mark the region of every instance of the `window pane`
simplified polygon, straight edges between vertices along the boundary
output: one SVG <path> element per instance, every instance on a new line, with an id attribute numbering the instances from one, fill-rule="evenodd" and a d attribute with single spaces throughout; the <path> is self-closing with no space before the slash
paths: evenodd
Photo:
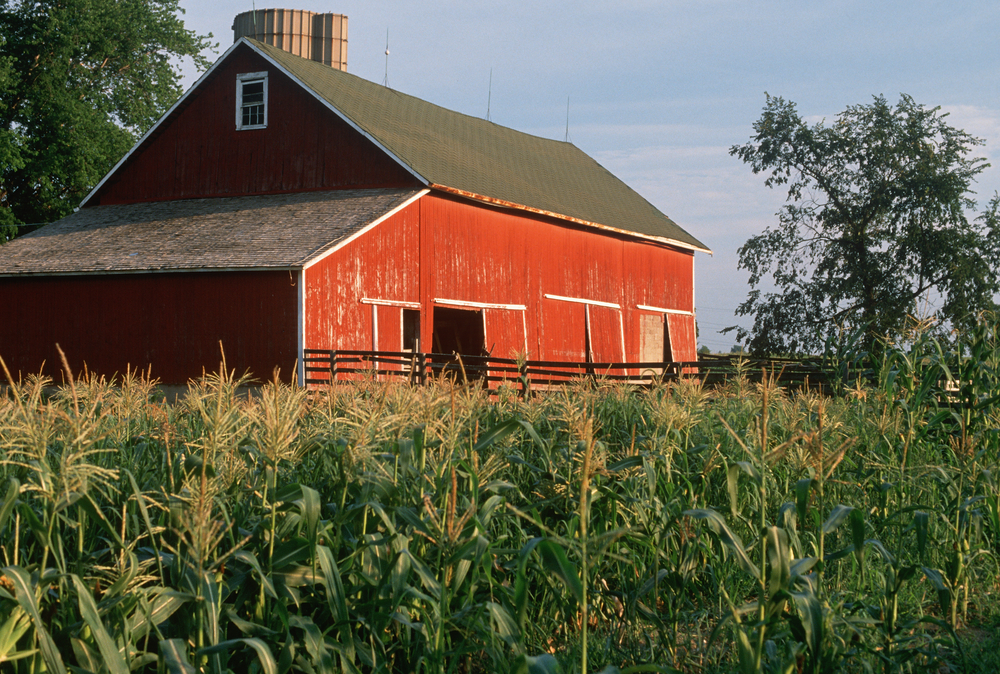
<path id="1" fill-rule="evenodd" d="M 264 85 L 263 81 L 254 81 L 243 84 L 242 99 L 244 104 L 257 103 L 262 103 L 264 99 Z"/>
<path id="2" fill-rule="evenodd" d="M 243 126 L 264 125 L 264 105 L 253 105 L 251 106 L 244 106 L 241 111 L 242 123 Z"/>

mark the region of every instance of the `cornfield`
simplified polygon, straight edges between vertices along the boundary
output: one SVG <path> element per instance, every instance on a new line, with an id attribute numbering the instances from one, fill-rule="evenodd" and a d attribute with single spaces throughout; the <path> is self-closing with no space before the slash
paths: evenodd
<path id="1" fill-rule="evenodd" d="M 168 403 L 149 378 L 131 372 L 112 381 L 90 376 L 57 387 L 43 377 L 11 381 L 0 406 L 0 672 L 305 672 L 948 672 L 996 671 L 1000 534 L 1000 348 L 997 327 L 985 322 L 951 346 L 924 335 L 882 353 L 855 382 L 843 380 L 832 395 L 796 392 L 738 377 L 710 391 L 693 380 L 641 389 L 596 381 L 528 395 L 444 379 L 424 388 L 366 380 L 313 392 L 273 381 L 245 394 L 246 379 L 220 368 Z"/>

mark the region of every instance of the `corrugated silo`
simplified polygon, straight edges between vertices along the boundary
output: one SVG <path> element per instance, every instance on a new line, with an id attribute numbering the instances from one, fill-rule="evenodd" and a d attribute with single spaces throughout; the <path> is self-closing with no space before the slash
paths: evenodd
<path id="1" fill-rule="evenodd" d="M 305 10 L 277 9 L 262 9 L 238 14 L 233 22 L 234 42 L 245 36 L 253 38 L 299 56 L 313 60 L 343 71 L 347 71 L 347 51 L 348 17 L 342 14 L 330 13 L 317 13 Z"/>

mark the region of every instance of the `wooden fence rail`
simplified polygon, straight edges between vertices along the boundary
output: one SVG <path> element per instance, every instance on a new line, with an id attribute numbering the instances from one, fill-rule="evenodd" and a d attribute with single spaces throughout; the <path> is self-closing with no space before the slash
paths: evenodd
<path id="1" fill-rule="evenodd" d="M 686 377 L 697 377 L 707 385 L 718 385 L 739 375 L 756 382 L 765 376 L 773 378 L 779 385 L 791 388 L 809 387 L 823 390 L 829 383 L 829 374 L 815 361 L 788 359 L 754 359 L 738 356 L 704 356 L 696 362 L 672 362 L 602 363 L 529 360 L 524 361 L 486 356 L 462 356 L 430 353 L 307 349 L 304 353 L 305 385 L 318 386 L 366 378 L 422 384 L 433 378 L 452 377 L 460 381 L 477 381 L 493 390 L 505 382 L 521 390 L 552 388 L 582 377 L 644 385 Z"/>

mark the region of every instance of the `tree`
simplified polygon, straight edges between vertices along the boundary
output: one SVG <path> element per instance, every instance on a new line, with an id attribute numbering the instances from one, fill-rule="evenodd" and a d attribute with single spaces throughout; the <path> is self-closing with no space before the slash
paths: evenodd
<path id="1" fill-rule="evenodd" d="M 730 327 L 753 353 L 818 352 L 827 337 L 844 328 L 865 330 L 866 344 L 874 348 L 882 338 L 898 338 L 909 317 L 922 313 L 917 305 L 935 303 L 934 317 L 956 327 L 965 326 L 974 313 L 995 308 L 1000 245 L 997 215 L 1000 198 L 994 197 L 984 214 L 970 220 L 966 213 L 975 208 L 971 188 L 974 178 L 989 165 L 970 154 L 982 141 L 949 125 L 939 108 L 926 108 L 904 95 L 894 108 L 879 96 L 871 104 L 848 107 L 831 125 L 807 125 L 791 102 L 769 96 L 749 142 L 729 149 L 758 173 L 765 173 L 767 187 L 784 186 L 788 194 L 776 225 L 751 238 L 739 250 L 739 267 L 750 272 L 751 290 L 736 314 L 754 317 L 753 328 Z"/>
<path id="2" fill-rule="evenodd" d="M 0 0 L 0 244 L 15 234 L 17 225 L 51 222 L 69 213 L 134 143 L 180 95 L 179 59 L 189 57 L 202 70 L 209 64 L 201 52 L 211 47 L 208 39 L 184 28 L 177 0 Z"/>

